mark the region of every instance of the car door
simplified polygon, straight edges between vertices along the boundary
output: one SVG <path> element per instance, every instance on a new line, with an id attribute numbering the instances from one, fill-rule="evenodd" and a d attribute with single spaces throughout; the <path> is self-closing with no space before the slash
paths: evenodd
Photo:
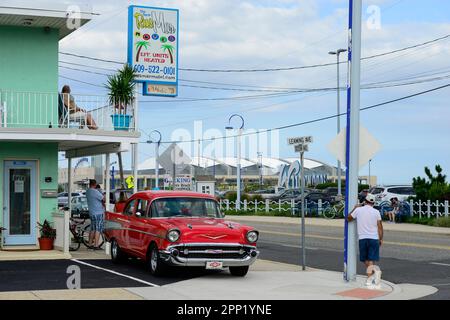
<path id="1" fill-rule="evenodd" d="M 148 214 L 149 200 L 143 199 L 137 199 L 136 208 L 134 214 L 130 216 L 129 241 L 132 250 L 140 257 L 145 258 L 146 250 L 146 243 L 148 243 L 149 232 L 148 227 Z"/>
<path id="2" fill-rule="evenodd" d="M 135 210 L 136 199 L 132 199 L 134 200 L 129 201 L 124 209 L 123 214 L 119 214 L 116 220 L 120 223 L 121 226 L 119 236 L 118 243 L 120 247 L 126 251 L 132 251 L 132 248 L 130 238 L 130 222 L 131 218 L 134 214 Z"/>

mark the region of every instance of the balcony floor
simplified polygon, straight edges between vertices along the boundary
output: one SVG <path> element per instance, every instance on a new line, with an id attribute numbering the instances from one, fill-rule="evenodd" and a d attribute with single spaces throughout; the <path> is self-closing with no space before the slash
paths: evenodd
<path id="1" fill-rule="evenodd" d="M 128 151 L 131 145 L 139 142 L 140 133 L 136 132 L 120 131 L 90 130 L 50 128 L 0 128 L 0 142 L 35 142 L 39 143 L 48 142 L 54 142 L 58 143 L 58 150 L 66 152 L 66 157 L 77 157 L 107 153 L 112 153 Z"/>

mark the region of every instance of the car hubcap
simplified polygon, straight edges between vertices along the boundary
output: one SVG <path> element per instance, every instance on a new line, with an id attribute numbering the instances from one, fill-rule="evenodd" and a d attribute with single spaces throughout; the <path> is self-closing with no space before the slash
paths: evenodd
<path id="1" fill-rule="evenodd" d="M 153 271 L 156 270 L 157 266 L 157 255 L 156 250 L 152 250 L 151 259 L 151 267 Z"/>

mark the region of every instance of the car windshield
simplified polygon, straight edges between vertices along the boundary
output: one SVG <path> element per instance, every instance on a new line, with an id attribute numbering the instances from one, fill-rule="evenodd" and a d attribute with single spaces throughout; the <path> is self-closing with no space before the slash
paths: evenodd
<path id="1" fill-rule="evenodd" d="M 192 198 L 163 198 L 153 201 L 152 206 L 152 217 L 200 217 L 221 218 L 223 217 L 216 201 L 210 199 Z"/>

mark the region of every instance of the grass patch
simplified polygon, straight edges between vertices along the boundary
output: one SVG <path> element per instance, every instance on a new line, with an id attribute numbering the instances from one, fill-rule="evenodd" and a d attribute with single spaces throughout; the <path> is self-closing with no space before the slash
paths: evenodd
<path id="1" fill-rule="evenodd" d="M 434 226 L 439 227 L 441 227 L 450 228 L 450 217 L 446 217 L 448 218 L 439 218 L 434 220 Z"/>

